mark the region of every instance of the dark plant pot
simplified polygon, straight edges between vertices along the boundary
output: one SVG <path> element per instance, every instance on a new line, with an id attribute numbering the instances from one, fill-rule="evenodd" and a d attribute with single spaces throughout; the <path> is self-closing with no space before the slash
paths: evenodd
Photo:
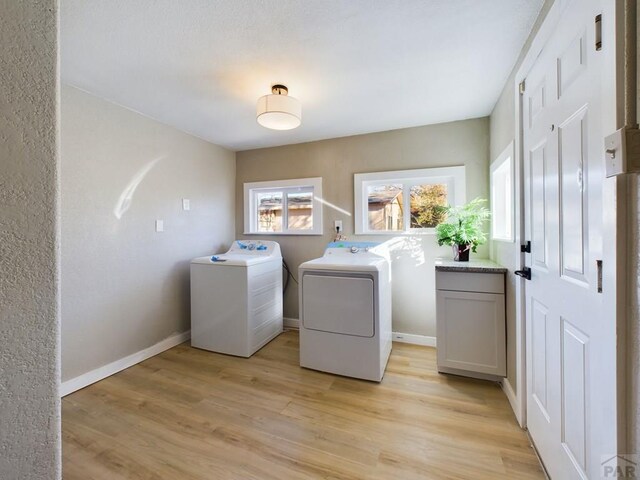
<path id="1" fill-rule="evenodd" d="M 463 262 L 464 261 L 469 261 L 469 256 L 471 249 L 471 245 L 453 245 L 454 256 L 454 260 Z"/>

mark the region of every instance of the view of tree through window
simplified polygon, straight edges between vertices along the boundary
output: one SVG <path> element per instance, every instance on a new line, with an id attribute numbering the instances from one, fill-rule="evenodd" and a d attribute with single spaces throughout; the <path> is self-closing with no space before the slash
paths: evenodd
<path id="1" fill-rule="evenodd" d="M 404 231 L 404 197 L 405 193 L 403 184 L 384 184 L 367 187 L 368 215 L 369 229 L 377 231 Z M 410 229 L 433 228 L 446 219 L 446 215 L 441 207 L 447 206 L 447 184 L 425 184 L 412 186 L 408 189 L 410 204 Z"/>
<path id="2" fill-rule="evenodd" d="M 431 168 L 354 174 L 354 230 L 356 235 L 377 234 L 396 234 L 400 232 L 417 235 L 434 233 L 436 227 L 446 221 L 445 207 L 459 205 L 465 203 L 465 166 L 460 166 Z"/>
<path id="3" fill-rule="evenodd" d="M 446 220 L 446 215 L 442 208 L 447 205 L 447 184 L 428 184 L 426 185 L 415 185 L 410 188 L 410 228 L 434 228 L 439 224 Z"/>

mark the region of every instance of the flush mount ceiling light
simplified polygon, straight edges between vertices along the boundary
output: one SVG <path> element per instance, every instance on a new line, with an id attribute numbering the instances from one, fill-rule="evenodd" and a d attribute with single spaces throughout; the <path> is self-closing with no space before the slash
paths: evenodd
<path id="1" fill-rule="evenodd" d="M 258 99 L 257 106 L 257 120 L 259 124 L 267 128 L 277 130 L 291 130 L 301 125 L 301 102 L 295 98 L 288 96 L 288 87 L 278 84 L 272 86 L 272 94 L 264 96 Z"/>

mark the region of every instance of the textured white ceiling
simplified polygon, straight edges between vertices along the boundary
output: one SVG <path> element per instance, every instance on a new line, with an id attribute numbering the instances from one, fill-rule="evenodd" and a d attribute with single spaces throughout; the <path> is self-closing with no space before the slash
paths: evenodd
<path id="1" fill-rule="evenodd" d="M 81 0 L 61 0 L 61 56 L 63 81 L 220 145 L 236 150 L 293 143 L 484 116 L 490 113 L 542 5 L 541 0 Z M 301 128 L 286 132 L 267 130 L 257 124 L 255 117 L 256 99 L 269 92 L 273 83 L 284 83 L 303 104 L 303 122 Z"/>

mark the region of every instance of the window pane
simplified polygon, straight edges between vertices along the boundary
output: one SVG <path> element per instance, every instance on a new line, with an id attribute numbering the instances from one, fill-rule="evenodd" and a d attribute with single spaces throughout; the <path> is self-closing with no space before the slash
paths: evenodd
<path id="1" fill-rule="evenodd" d="M 442 208 L 447 205 L 447 184 L 425 184 L 425 185 L 413 185 L 410 190 L 410 213 L 411 223 L 410 228 L 416 229 L 421 228 L 434 228 L 440 223 L 446 220 L 446 215 Z"/>
<path id="2" fill-rule="evenodd" d="M 312 192 L 295 192 L 287 194 L 288 207 L 287 216 L 289 230 L 313 230 L 313 196 Z"/>
<path id="3" fill-rule="evenodd" d="M 403 201 L 402 184 L 383 185 L 369 186 L 367 190 L 368 204 L 368 222 L 370 230 L 381 231 L 403 231 Z"/>
<path id="4" fill-rule="evenodd" d="M 266 192 L 264 193 L 256 193 L 256 197 L 258 208 L 258 232 L 282 232 L 282 204 L 283 196 L 282 192 Z"/>
<path id="5" fill-rule="evenodd" d="M 491 185 L 492 190 L 491 194 L 492 226 L 493 238 L 507 240 L 511 240 L 513 235 L 512 228 L 512 207 L 513 203 L 512 192 L 512 185 L 511 162 L 509 158 L 492 172 Z"/>

